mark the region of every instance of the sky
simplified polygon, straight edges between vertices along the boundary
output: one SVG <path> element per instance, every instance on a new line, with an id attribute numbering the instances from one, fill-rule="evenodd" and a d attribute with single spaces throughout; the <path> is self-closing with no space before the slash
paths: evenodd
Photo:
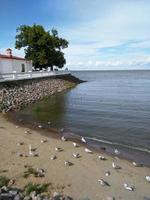
<path id="1" fill-rule="evenodd" d="M 13 48 L 13 54 L 20 56 L 24 56 L 24 51 L 14 49 L 15 43 L 16 28 L 21 25 L 33 25 L 34 23 L 43 25 L 47 31 L 53 28 L 57 29 L 61 37 L 66 38 L 69 42 L 69 47 L 64 50 L 67 63 L 66 66 L 72 70 L 105 70 L 146 69 L 150 69 L 150 0 L 0 0 L 0 53 L 5 53 L 6 48 Z"/>

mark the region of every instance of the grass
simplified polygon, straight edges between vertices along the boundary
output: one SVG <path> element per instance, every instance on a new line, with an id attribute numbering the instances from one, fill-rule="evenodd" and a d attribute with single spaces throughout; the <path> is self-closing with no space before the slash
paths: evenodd
<path id="1" fill-rule="evenodd" d="M 27 178 L 31 175 L 37 176 L 35 175 L 37 175 L 37 171 L 33 168 L 32 167 L 28 167 L 27 171 L 25 171 L 23 177 L 26 178 Z"/>
<path id="2" fill-rule="evenodd" d="M 7 186 L 10 180 L 9 178 L 8 180 L 8 178 L 4 176 L 0 176 L 0 187 Z"/>
<path id="3" fill-rule="evenodd" d="M 47 191 L 49 184 L 36 184 L 30 183 L 26 185 L 24 189 L 25 193 L 25 195 L 31 195 L 29 194 L 34 191 L 37 193 L 35 194 L 40 194 L 44 192 L 48 192 Z"/>

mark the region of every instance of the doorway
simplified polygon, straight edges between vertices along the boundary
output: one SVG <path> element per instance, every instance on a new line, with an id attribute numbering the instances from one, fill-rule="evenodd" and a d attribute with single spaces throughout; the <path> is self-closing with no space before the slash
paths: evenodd
<path id="1" fill-rule="evenodd" d="M 21 72 L 25 72 L 25 64 L 20 65 L 22 66 Z"/>

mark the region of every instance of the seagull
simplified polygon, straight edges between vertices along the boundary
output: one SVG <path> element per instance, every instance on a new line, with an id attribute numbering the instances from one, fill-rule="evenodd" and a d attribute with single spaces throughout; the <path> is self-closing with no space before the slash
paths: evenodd
<path id="1" fill-rule="evenodd" d="M 110 176 L 110 171 L 107 171 L 105 174 L 107 177 Z"/>
<path id="2" fill-rule="evenodd" d="M 29 154 L 30 156 L 37 157 L 38 155 L 39 154 L 34 151 L 36 150 L 32 148 L 31 144 L 29 144 Z"/>
<path id="3" fill-rule="evenodd" d="M 67 141 L 67 137 L 66 139 L 65 136 L 62 136 L 61 139 L 63 141 Z"/>
<path id="4" fill-rule="evenodd" d="M 101 182 L 99 183 L 103 186 L 111 186 L 107 183 L 109 182 L 104 181 L 103 179 L 99 179 L 98 182 Z"/>
<path id="5" fill-rule="evenodd" d="M 40 129 L 44 127 L 42 125 L 38 125 L 38 129 L 39 127 Z"/>
<path id="6" fill-rule="evenodd" d="M 141 164 L 134 162 L 132 162 L 133 166 L 138 167 L 143 166 Z"/>
<path id="7" fill-rule="evenodd" d="M 18 158 L 19 157 L 23 157 L 23 154 L 21 153 L 17 153 Z"/>
<path id="8" fill-rule="evenodd" d="M 51 160 L 55 160 L 57 157 L 54 155 L 53 154 L 50 158 Z"/>
<path id="9" fill-rule="evenodd" d="M 97 157 L 101 160 L 106 160 L 106 158 L 105 157 L 100 155 L 100 156 Z"/>
<path id="10" fill-rule="evenodd" d="M 44 177 L 45 175 L 45 170 L 40 168 L 37 168 L 36 172 L 37 172 L 36 176 L 40 177 Z"/>
<path id="11" fill-rule="evenodd" d="M 47 139 L 41 139 L 41 143 L 46 143 L 47 141 Z"/>
<path id="12" fill-rule="evenodd" d="M 59 152 L 62 151 L 62 148 L 56 147 L 55 146 L 55 151 Z"/>
<path id="13" fill-rule="evenodd" d="M 84 137 L 81 137 L 81 141 L 84 143 L 86 143 L 86 141 Z"/>
<path id="14" fill-rule="evenodd" d="M 119 155 L 120 153 L 121 152 L 117 149 L 115 149 L 114 152 L 116 155 Z"/>
<path id="15" fill-rule="evenodd" d="M 73 164 L 71 162 L 67 161 L 64 162 L 65 166 L 71 166 Z"/>
<path id="16" fill-rule="evenodd" d="M 64 128 L 61 128 L 60 131 L 61 133 L 64 132 Z"/>
<path id="17" fill-rule="evenodd" d="M 150 182 L 150 176 L 147 176 L 145 177 L 148 182 Z"/>
<path id="18" fill-rule="evenodd" d="M 18 146 L 24 145 L 24 142 L 18 142 L 17 145 Z"/>
<path id="19" fill-rule="evenodd" d="M 113 197 L 109 196 L 108 198 L 107 196 L 107 200 L 115 200 L 115 197 Z"/>
<path id="20" fill-rule="evenodd" d="M 25 134 L 30 134 L 32 133 L 28 130 L 25 130 Z"/>
<path id="21" fill-rule="evenodd" d="M 126 183 L 124 183 L 124 187 L 126 190 L 133 191 L 135 189 L 131 186 L 130 186 Z"/>
<path id="22" fill-rule="evenodd" d="M 92 151 L 90 149 L 86 148 L 85 147 L 85 152 L 88 153 L 92 153 Z"/>
<path id="23" fill-rule="evenodd" d="M 72 153 L 73 157 L 78 158 L 80 157 L 79 153 L 73 153 L 73 155 Z"/>
<path id="24" fill-rule="evenodd" d="M 122 168 L 113 162 L 112 165 L 113 168 L 116 169 L 120 169 Z"/>
<path id="25" fill-rule="evenodd" d="M 72 143 L 74 147 L 79 147 L 79 145 L 75 142 Z"/>

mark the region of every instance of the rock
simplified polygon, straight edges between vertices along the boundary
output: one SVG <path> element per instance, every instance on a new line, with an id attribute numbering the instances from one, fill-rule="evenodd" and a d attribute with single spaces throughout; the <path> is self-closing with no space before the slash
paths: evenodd
<path id="1" fill-rule="evenodd" d="M 1 189 L 1 193 L 7 193 L 8 192 L 8 188 L 5 186 L 4 185 Z"/>
<path id="2" fill-rule="evenodd" d="M 74 199 L 68 196 L 65 196 L 64 198 L 63 196 L 63 200 L 72 200 Z"/>
<path id="3" fill-rule="evenodd" d="M 15 196 L 19 193 L 18 192 L 17 190 L 10 190 L 9 193 L 10 194 L 13 196 Z"/>
<path id="4" fill-rule="evenodd" d="M 23 196 L 22 198 L 18 193 L 14 198 L 14 200 L 23 200 Z"/>
<path id="5" fill-rule="evenodd" d="M 31 200 L 31 197 L 30 196 L 26 196 L 22 199 L 25 200 Z"/>
<path id="6" fill-rule="evenodd" d="M 7 193 L 1 193 L 0 196 L 0 200 L 13 200 L 14 198 L 11 194 Z"/>

